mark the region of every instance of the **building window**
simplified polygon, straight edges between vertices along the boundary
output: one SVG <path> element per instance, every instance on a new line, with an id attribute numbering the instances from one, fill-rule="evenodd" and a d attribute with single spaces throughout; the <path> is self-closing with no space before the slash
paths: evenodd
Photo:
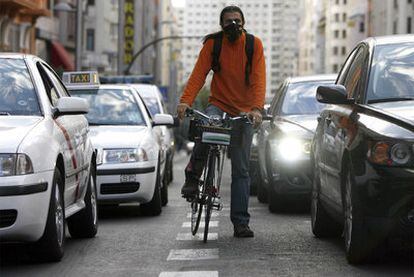
<path id="1" fill-rule="evenodd" d="M 346 30 L 343 30 L 342 33 L 342 37 L 345 39 L 347 36 Z"/>
<path id="2" fill-rule="evenodd" d="M 337 12 L 335 15 L 335 22 L 339 22 L 339 15 Z"/>
<path id="3" fill-rule="evenodd" d="M 334 33 L 334 37 L 337 38 L 339 37 L 339 30 L 335 30 Z"/>
<path id="4" fill-rule="evenodd" d="M 338 55 L 338 47 L 334 46 L 336 47 L 333 47 L 333 55 Z"/>
<path id="5" fill-rule="evenodd" d="M 398 29 L 397 21 L 394 21 L 393 24 L 393 34 L 397 34 L 397 27 Z"/>
<path id="6" fill-rule="evenodd" d="M 342 48 L 342 55 L 345 56 L 346 54 L 346 48 L 344 45 Z"/>
<path id="7" fill-rule="evenodd" d="M 90 51 L 94 51 L 95 49 L 95 44 L 94 33 L 94 29 L 87 29 L 86 50 Z"/>
<path id="8" fill-rule="evenodd" d="M 412 33 L 412 19 L 413 18 L 409 17 L 407 19 L 407 33 Z"/>
<path id="9" fill-rule="evenodd" d="M 334 73 L 338 72 L 338 64 L 334 64 L 333 67 L 333 71 Z"/>
<path id="10" fill-rule="evenodd" d="M 347 0 L 343 0 L 343 4 L 346 5 L 347 4 Z"/>
<path id="11" fill-rule="evenodd" d="M 359 25 L 359 32 L 362 33 L 365 31 L 365 26 L 364 22 L 360 22 Z"/>
<path id="12" fill-rule="evenodd" d="M 398 9 L 398 0 L 394 0 L 394 9 Z"/>
<path id="13" fill-rule="evenodd" d="M 342 18 L 343 16 L 342 21 L 345 22 L 346 22 L 347 18 L 347 14 L 345 13 L 343 13 Z"/>
<path id="14" fill-rule="evenodd" d="M 94 6 L 95 4 L 95 0 L 88 0 L 88 2 L 87 2 L 89 6 Z"/>

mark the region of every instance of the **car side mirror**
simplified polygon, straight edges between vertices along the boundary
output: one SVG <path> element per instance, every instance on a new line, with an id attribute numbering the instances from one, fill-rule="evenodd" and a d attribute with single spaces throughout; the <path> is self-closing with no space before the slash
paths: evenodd
<path id="1" fill-rule="evenodd" d="M 355 103 L 355 99 L 351 99 L 347 97 L 347 93 L 345 87 L 341 85 L 328 85 L 326 86 L 320 86 L 317 88 L 316 97 L 317 101 L 321 103 L 332 104 L 351 104 Z"/>
<path id="2" fill-rule="evenodd" d="M 56 107 L 54 111 L 54 117 L 57 117 L 63 115 L 72 115 L 85 114 L 89 112 L 89 106 L 88 102 L 84 99 L 79 97 L 62 97 L 57 100 L 57 102 Z"/>
<path id="3" fill-rule="evenodd" d="M 155 114 L 153 118 L 153 121 L 152 125 L 155 126 L 162 126 L 164 125 L 169 126 L 173 126 L 175 125 L 175 121 L 172 115 L 166 114 Z"/>

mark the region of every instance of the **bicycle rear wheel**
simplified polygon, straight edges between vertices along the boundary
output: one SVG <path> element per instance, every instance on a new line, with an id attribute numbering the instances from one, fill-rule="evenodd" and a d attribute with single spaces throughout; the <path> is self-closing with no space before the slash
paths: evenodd
<path id="1" fill-rule="evenodd" d="M 216 153 L 215 152 L 211 152 L 209 156 L 208 163 L 206 183 L 205 185 L 206 187 L 205 191 L 206 191 L 205 214 L 205 220 L 204 235 L 203 239 L 204 243 L 206 243 L 208 238 L 208 233 L 210 220 L 213 206 L 213 202 L 215 194 L 215 189 L 214 185 L 215 177 L 216 164 L 216 160 L 218 157 Z"/>
<path id="2" fill-rule="evenodd" d="M 201 200 L 200 193 L 197 193 L 196 197 L 191 201 L 191 229 L 192 235 L 195 235 L 197 233 L 199 226 L 203 209 L 202 201 Z"/>

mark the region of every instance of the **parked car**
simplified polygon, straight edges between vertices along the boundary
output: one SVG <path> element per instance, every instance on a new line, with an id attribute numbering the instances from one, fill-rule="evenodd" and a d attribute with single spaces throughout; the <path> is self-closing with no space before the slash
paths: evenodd
<path id="1" fill-rule="evenodd" d="M 321 237 L 344 234 L 345 250 L 348 262 L 355 264 L 369 260 L 387 238 L 398 238 L 412 244 L 414 231 L 414 80 L 414 35 L 371 38 L 360 42 L 348 57 L 339 74 L 336 85 L 318 87 L 317 98 L 319 102 L 329 104 L 321 114 L 312 146 L 312 166 L 314 174 L 313 180 L 311 214 L 312 230 L 316 237 Z"/>
<path id="2" fill-rule="evenodd" d="M 317 118 L 324 105 L 315 99 L 317 86 L 321 84 L 334 84 L 336 75 L 317 75 L 315 76 L 287 78 L 276 93 L 268 110 L 268 114 L 272 116 L 273 120 L 263 122 L 257 136 L 258 151 L 259 171 L 263 181 L 258 184 L 258 199 L 262 202 L 269 201 L 269 210 L 273 212 L 288 209 L 293 200 L 300 200 L 309 203 L 312 182 L 309 155 L 311 142 L 317 123 Z"/>
<path id="3" fill-rule="evenodd" d="M 0 242 L 30 242 L 33 257 L 50 261 L 59 261 L 64 253 L 66 224 L 72 237 L 77 238 L 91 238 L 97 234 L 96 176 L 95 154 L 88 134 L 88 124 L 84 114 L 88 112 L 88 103 L 83 99 L 69 96 L 59 77 L 44 61 L 37 57 L 29 55 L 0 53 Z"/>
<path id="4" fill-rule="evenodd" d="M 164 102 L 163 97 L 157 86 L 149 84 L 131 84 L 132 87 L 137 91 L 144 101 L 148 108 L 152 117 L 153 117 L 157 114 L 167 114 L 167 109 Z M 168 185 L 173 179 L 173 159 L 175 151 L 175 147 L 174 136 L 173 131 L 166 126 L 157 126 L 155 130 L 161 138 L 162 143 L 161 144 L 162 151 L 165 151 L 165 171 L 164 178 L 163 182 Z"/>
<path id="5" fill-rule="evenodd" d="M 115 204 L 133 202 L 141 203 L 140 208 L 144 214 L 156 216 L 162 212 L 162 204 L 168 202 L 168 187 L 161 181 L 163 177 L 161 170 L 165 166 L 162 162 L 161 155 L 160 138 L 153 132 L 156 126 L 173 124 L 172 115 L 158 114 L 151 118 L 148 110 L 142 100 L 133 88 L 127 85 L 102 85 L 67 83 L 68 88 L 71 94 L 86 99 L 90 105 L 90 111 L 87 117 L 90 127 L 90 133 L 92 142 L 97 151 L 97 198 L 99 204 Z M 66 81 L 74 78 L 64 77 Z M 67 73 L 73 75 L 78 73 Z"/>

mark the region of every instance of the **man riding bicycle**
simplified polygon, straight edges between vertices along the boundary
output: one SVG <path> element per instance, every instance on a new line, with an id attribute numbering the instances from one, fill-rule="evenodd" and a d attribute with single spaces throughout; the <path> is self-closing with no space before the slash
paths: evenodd
<path id="1" fill-rule="evenodd" d="M 250 148 L 253 134 L 253 127 L 257 127 L 262 121 L 261 111 L 264 103 L 266 84 L 265 62 L 262 43 L 260 39 L 249 34 L 243 29 L 245 22 L 243 13 L 238 6 L 228 6 L 221 11 L 220 20 L 222 31 L 207 35 L 195 66 L 182 95 L 177 110 L 178 118 L 183 119 L 186 109 L 191 106 L 198 93 L 203 86 L 208 72 L 212 69 L 214 73 L 211 85 L 211 94 L 209 98 L 209 104 L 205 111 L 208 116 L 217 115 L 222 116 L 224 111 L 232 116 L 237 116 L 242 112 L 247 113 L 254 126 L 245 122 L 240 122 L 233 126 L 230 154 L 232 167 L 231 202 L 230 216 L 233 224 L 235 237 L 253 237 L 254 233 L 249 227 L 249 220 L 248 205 L 250 184 L 249 167 Z M 185 183 L 181 191 L 183 197 L 188 198 L 197 193 L 199 180 L 206 162 L 208 148 L 206 144 L 196 143 L 190 160 L 185 170 Z"/>

